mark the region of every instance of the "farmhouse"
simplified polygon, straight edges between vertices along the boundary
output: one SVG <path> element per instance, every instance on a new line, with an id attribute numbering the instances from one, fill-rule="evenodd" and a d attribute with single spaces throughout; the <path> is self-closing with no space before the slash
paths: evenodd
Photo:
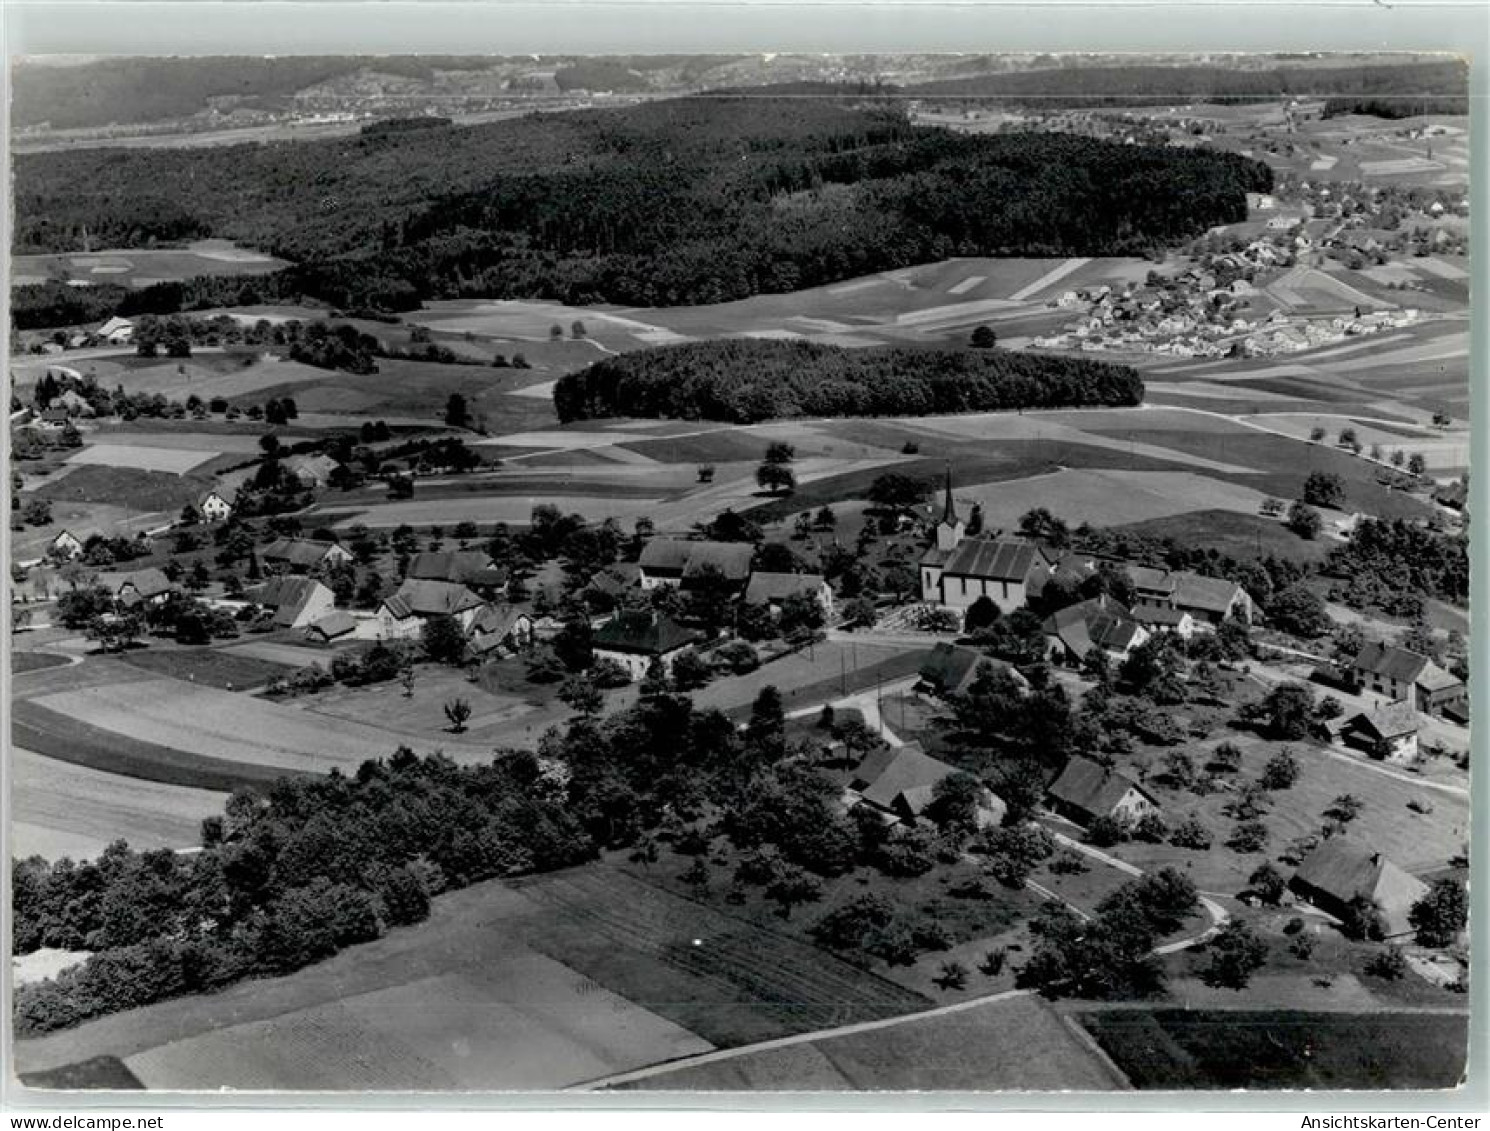
<path id="1" fill-rule="evenodd" d="M 396 601 L 418 618 L 450 616 L 456 619 L 463 631 L 469 631 L 485 602 L 467 587 L 459 583 L 431 580 L 406 579 L 393 596 L 384 601 L 384 606 Z"/>
<path id="2" fill-rule="evenodd" d="M 268 543 L 258 551 L 260 560 L 273 571 L 303 574 L 315 569 L 341 562 L 353 561 L 353 554 L 335 542 L 295 538 L 279 538 Z"/>
<path id="3" fill-rule="evenodd" d="M 1132 617 L 1128 609 L 1104 594 L 1060 610 L 1048 617 L 1042 626 L 1048 652 L 1054 661 L 1071 664 L 1080 663 L 1094 647 L 1115 659 L 1124 660 L 1131 650 L 1149 639 L 1150 633 Z"/>
<path id="4" fill-rule="evenodd" d="M 1173 609 L 1189 613 L 1195 626 L 1214 626 L 1231 617 L 1250 622 L 1255 614 L 1252 598 L 1236 583 L 1222 579 L 1207 577 L 1188 571 L 1166 570 L 1140 565 L 1129 565 L 1128 571 L 1136 590 L 1135 606 Z"/>
<path id="5" fill-rule="evenodd" d="M 106 571 L 98 573 L 97 584 L 107 590 L 113 598 L 126 608 L 132 608 L 141 604 L 159 605 L 165 601 L 173 589 L 172 584 L 161 570 L 154 568 L 132 571 Z"/>
<path id="6" fill-rule="evenodd" d="M 401 596 L 393 595 L 381 601 L 374 615 L 375 635 L 379 640 L 409 639 L 418 637 L 422 632 L 423 620 Z"/>
<path id="7" fill-rule="evenodd" d="M 866 757 L 855 772 L 852 788 L 865 803 L 909 825 L 914 825 L 934 800 L 936 786 L 951 775 L 958 772 L 956 768 L 925 753 L 918 744 L 911 744 L 875 751 Z M 978 817 L 980 826 L 995 824 L 1001 821 L 1006 808 L 1001 800 L 985 791 Z"/>
<path id="8" fill-rule="evenodd" d="M 1291 887 L 1301 897 L 1327 913 L 1339 917 L 1346 916 L 1352 901 L 1362 897 L 1374 901 L 1379 911 L 1384 936 L 1389 939 L 1412 934 L 1409 910 L 1428 890 L 1427 885 L 1386 858 L 1377 850 L 1343 834 L 1325 839 L 1301 862 L 1291 881 Z"/>
<path id="9" fill-rule="evenodd" d="M 245 591 L 245 600 L 273 610 L 273 623 L 280 628 L 305 628 L 334 612 L 335 600 L 333 592 L 319 581 L 306 577 L 286 575 L 270 579 Z"/>
<path id="10" fill-rule="evenodd" d="M 779 614 L 786 599 L 793 596 L 806 595 L 815 598 L 823 610 L 825 616 L 831 616 L 833 605 L 833 596 L 831 588 L 820 574 L 802 574 L 763 572 L 751 573 L 744 599 L 749 604 L 767 604 L 774 614 Z"/>
<path id="11" fill-rule="evenodd" d="M 117 316 L 111 318 L 102 325 L 97 332 L 98 336 L 113 344 L 119 344 L 126 343 L 132 340 L 134 332 L 134 324 L 128 320 Z"/>
<path id="12" fill-rule="evenodd" d="M 306 638 L 317 643 L 329 643 L 353 633 L 357 626 L 357 619 L 345 610 L 335 610 L 311 624 L 306 629 Z"/>
<path id="13" fill-rule="evenodd" d="M 1462 707 L 1466 698 L 1466 691 L 1463 683 L 1435 664 L 1429 657 L 1401 648 L 1373 642 L 1364 646 L 1351 665 L 1351 675 L 1357 688 L 1384 694 L 1395 700 L 1406 701 L 1418 710 L 1431 713 Z"/>
<path id="14" fill-rule="evenodd" d="M 230 517 L 237 497 L 237 488 L 226 484 L 219 484 L 216 488 L 206 493 L 198 502 L 198 509 L 205 520 L 210 522 L 223 521 Z"/>
<path id="15" fill-rule="evenodd" d="M 302 455 L 290 456 L 282 462 L 282 466 L 305 488 L 318 489 L 327 485 L 332 475 L 342 465 L 326 454 Z"/>
<path id="16" fill-rule="evenodd" d="M 463 585 L 483 595 L 494 596 L 505 590 L 507 579 L 506 572 L 496 566 L 486 552 L 479 550 L 438 551 L 422 552 L 412 556 L 406 575 L 407 579 L 453 583 Z"/>
<path id="17" fill-rule="evenodd" d="M 1341 729 L 1342 739 L 1363 749 L 1374 757 L 1395 762 L 1410 762 L 1418 755 L 1418 724 L 1416 713 L 1410 704 L 1403 702 L 1394 702 L 1379 709 L 1360 713 L 1347 721 Z"/>
<path id="18" fill-rule="evenodd" d="M 473 659 L 489 659 L 520 652 L 531 644 L 534 634 L 534 623 L 528 613 L 509 607 L 499 609 L 488 605 L 482 607 L 474 619 L 468 632 L 468 652 Z"/>
<path id="19" fill-rule="evenodd" d="M 948 697 L 966 693 L 981 673 L 986 670 L 1002 671 L 1023 690 L 1028 690 L 1028 680 L 1012 666 L 985 656 L 974 649 L 946 642 L 939 642 L 934 647 L 919 672 L 918 690 L 941 697 Z"/>
<path id="20" fill-rule="evenodd" d="M 1195 621 L 1189 612 L 1167 607 L 1138 605 L 1130 610 L 1133 619 L 1151 634 L 1166 632 L 1172 633 L 1184 640 L 1190 640 L 1195 630 Z"/>
<path id="21" fill-rule="evenodd" d="M 1081 757 L 1073 757 L 1048 789 L 1047 802 L 1052 810 L 1083 826 L 1100 817 L 1110 817 L 1125 823 L 1133 823 L 1148 813 L 1156 813 L 1160 810 L 1156 798 L 1142 786 L 1123 774 Z"/>
<path id="22" fill-rule="evenodd" d="M 653 660 L 659 660 L 668 671 L 679 652 L 701 639 L 701 634 L 679 624 L 671 618 L 654 610 L 625 610 L 617 613 L 595 632 L 592 643 L 595 657 L 613 660 L 626 669 L 632 679 L 642 679 Z"/>
<path id="23" fill-rule="evenodd" d="M 743 590 L 750 575 L 755 548 L 748 543 L 654 539 L 643 549 L 638 561 L 642 589 L 652 589 L 664 585 L 686 588 L 716 570 L 734 589 Z"/>
<path id="24" fill-rule="evenodd" d="M 599 603 L 595 606 L 603 609 L 613 607 L 627 592 L 640 586 L 640 567 L 635 563 L 617 563 L 595 573 L 586 586 L 585 595 Z"/>
<path id="25" fill-rule="evenodd" d="M 58 560 L 64 559 L 71 560 L 77 558 L 83 551 L 83 542 L 70 532 L 64 528 L 49 542 L 46 553 L 48 557 Z"/>

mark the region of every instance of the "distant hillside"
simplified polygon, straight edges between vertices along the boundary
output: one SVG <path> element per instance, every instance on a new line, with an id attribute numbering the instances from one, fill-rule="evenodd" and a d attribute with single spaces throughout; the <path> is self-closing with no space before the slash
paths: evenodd
<path id="1" fill-rule="evenodd" d="M 1205 101 L 1217 103 L 1340 96 L 1369 96 L 1378 101 L 1432 97 L 1454 101 L 1458 113 L 1467 113 L 1468 67 L 1459 59 L 1362 66 L 1281 66 L 1265 70 L 1244 70 L 1222 65 L 1162 66 L 1118 66 L 1038 70 L 935 81 L 906 87 L 906 93 L 917 96 L 972 97 L 1038 105 L 1106 106 Z"/>
<path id="2" fill-rule="evenodd" d="M 1272 174 L 1263 164 L 1231 154 L 1163 147 L 1126 146 L 1067 134 L 976 136 L 910 125 L 900 111 L 833 99 L 686 98 L 611 109 L 525 117 L 476 127 L 434 127 L 328 140 L 211 150 L 79 150 L 16 157 L 16 251 L 77 251 L 86 231 L 95 246 L 126 246 L 220 235 L 297 263 L 283 275 L 251 281 L 261 301 L 291 301 L 303 293 L 343 308 L 411 309 L 422 299 L 487 295 L 656 306 L 710 303 L 798 289 L 953 256 L 1142 255 L 1193 238 L 1210 227 L 1245 219 L 1245 192 L 1272 188 Z M 131 300 L 139 310 L 239 303 L 240 281 L 217 279 L 141 292 Z M 22 288 L 15 299 L 18 318 L 30 299 Z"/>
<path id="3" fill-rule="evenodd" d="M 729 339 L 661 347 L 608 358 L 559 379 L 554 391 L 555 407 L 562 421 L 614 416 L 701 419 L 748 423 L 777 418 L 910 415 L 1037 408 L 1141 404 L 1144 384 L 1132 367 L 1080 359 L 996 350 L 966 351 L 888 347 L 854 349 L 794 341 Z"/>

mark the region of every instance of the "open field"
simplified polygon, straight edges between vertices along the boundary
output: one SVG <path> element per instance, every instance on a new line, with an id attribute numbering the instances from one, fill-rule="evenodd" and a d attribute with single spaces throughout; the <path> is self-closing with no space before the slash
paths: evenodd
<path id="1" fill-rule="evenodd" d="M 1011 530 L 1036 501 L 1075 526 L 1084 522 L 1099 526 L 1118 525 L 1202 510 L 1228 510 L 1243 514 L 1256 514 L 1267 496 L 1256 490 L 1186 472 L 1167 472 L 1079 469 L 1063 469 L 1052 474 L 1024 479 L 956 487 L 954 495 L 960 504 L 977 502 L 982 507 L 986 526 Z"/>
<path id="2" fill-rule="evenodd" d="M 526 925 L 526 943 L 720 1046 L 749 1043 L 813 1029 L 890 1016 L 926 1008 L 926 999 L 891 982 L 850 965 L 794 937 L 752 923 L 605 867 L 584 867 L 522 881 L 518 888 L 538 912 Z"/>
<path id="3" fill-rule="evenodd" d="M 64 477 L 52 479 L 37 488 L 36 494 L 54 502 L 54 518 L 62 509 L 55 504 L 68 503 L 100 504 L 123 511 L 162 513 L 173 520 L 185 504 L 193 502 L 211 486 L 208 479 L 131 467 L 84 463 L 73 467 Z"/>
<path id="4" fill-rule="evenodd" d="M 144 431 L 120 425 L 108 425 L 90 434 L 86 442 L 117 447 L 141 447 L 149 449 L 205 453 L 206 457 L 229 453 L 255 457 L 261 454 L 259 442 L 265 425 L 248 422 L 246 426 L 236 426 L 227 422 L 193 421 L 190 430 L 161 429 L 153 431 Z M 216 427 L 217 431 L 197 430 Z M 236 433 L 226 430 L 237 427 Z"/>
<path id="5" fill-rule="evenodd" d="M 179 1088 L 466 1090 L 557 1088 L 659 1061 L 706 1051 L 712 1046 L 652 1009 L 525 946 L 523 935 L 551 913 L 508 885 L 493 881 L 437 898 L 427 922 L 403 929 L 288 976 L 241 983 L 216 994 L 178 999 L 88 1022 L 73 1029 L 22 1042 L 15 1053 L 19 1072 L 48 1071 L 103 1055 L 118 1056 L 147 1086 Z"/>
<path id="6" fill-rule="evenodd" d="M 406 697 L 401 687 L 379 685 L 357 688 L 335 687 L 307 696 L 286 702 L 313 714 L 376 726 L 398 735 L 410 735 L 438 742 L 451 736 L 443 705 L 458 697 L 469 703 L 473 711 L 463 734 L 456 736 L 461 743 L 496 742 L 512 722 L 532 710 L 524 700 L 515 696 L 491 694 L 454 669 L 428 664 L 418 666 L 412 695 Z"/>
<path id="7" fill-rule="evenodd" d="M 251 275 L 270 274 L 291 264 L 223 240 L 203 240 L 179 249 L 129 248 L 83 253 L 15 256 L 12 260 L 12 285 L 47 282 L 55 279 L 83 285 L 105 283 L 143 288 L 158 282 L 178 281 L 204 275 Z"/>
<path id="8" fill-rule="evenodd" d="M 1257 559 L 1269 554 L 1296 561 L 1320 562 L 1331 548 L 1329 542 L 1302 539 L 1276 519 L 1224 510 L 1198 510 L 1184 514 L 1116 525 L 1121 532 L 1160 538 L 1169 538 L 1185 546 L 1203 546 L 1242 560 Z"/>
<path id="9" fill-rule="evenodd" d="M 333 765 L 350 771 L 369 758 L 388 756 L 406 736 L 397 736 L 368 725 L 341 719 L 333 720 L 249 696 L 168 680 L 153 680 L 124 685 L 95 687 L 44 695 L 27 704 L 71 718 L 142 743 L 176 748 L 231 763 L 285 772 L 326 773 Z M 458 761 L 484 760 L 491 753 L 480 747 L 455 741 L 419 744 L 419 753 L 441 748 Z"/>
<path id="10" fill-rule="evenodd" d="M 1364 808 L 1350 829 L 1410 873 L 1439 867 L 1461 850 L 1469 835 L 1468 800 L 1379 774 L 1365 764 L 1327 757 L 1310 744 L 1293 745 L 1303 771 L 1292 788 L 1271 793 L 1272 809 L 1261 818 L 1271 834 L 1265 851 L 1241 854 L 1222 844 L 1236 822 L 1221 813 L 1231 794 L 1224 790 L 1204 797 L 1172 789 L 1151 775 L 1147 784 L 1157 795 L 1171 828 L 1192 813 L 1214 833 L 1216 843 L 1206 852 L 1130 841 L 1111 849 L 1112 854 L 1147 870 L 1171 864 L 1186 872 L 1201 890 L 1224 893 L 1242 892 L 1251 873 L 1265 860 L 1274 859 L 1293 839 L 1318 832 L 1325 820 L 1322 814 L 1335 798 L 1348 792 L 1364 801 Z M 1280 745 L 1243 735 L 1229 735 L 1243 752 L 1243 767 L 1236 780 L 1254 779 Z M 1191 749 L 1192 758 L 1200 765 L 1213 744 Z M 1432 804 L 1427 815 L 1407 808 L 1411 800 Z"/>
<path id="11" fill-rule="evenodd" d="M 10 656 L 10 668 L 12 675 L 22 674 L 66 665 L 69 661 L 65 656 L 48 653 L 24 651 L 11 651 Z"/>
<path id="12" fill-rule="evenodd" d="M 624 1090 L 730 1091 L 1108 1091 L 1128 1086 L 1060 1015 L 1035 996 L 1021 995 L 982 1004 L 958 1012 L 912 1020 L 864 1032 L 816 1040 L 662 1072 L 618 1087 Z"/>
<path id="13" fill-rule="evenodd" d="M 1080 1020 L 1138 1089 L 1337 1089 L 1450 1088 L 1459 1084 L 1466 1064 L 1468 1019 L 1464 1014 L 1381 1014 L 1311 1013 L 1280 1010 L 1263 1012 L 1157 1009 L 1117 1009 L 1084 1013 Z"/>
<path id="14" fill-rule="evenodd" d="M 292 669 L 281 664 L 224 649 L 203 647 L 158 647 L 128 651 L 119 656 L 123 661 L 148 672 L 207 687 L 241 691 L 260 686 L 274 676 L 287 674 Z"/>
<path id="15" fill-rule="evenodd" d="M 10 758 L 11 854 L 17 858 L 37 854 L 52 860 L 64 855 L 77 859 L 96 857 L 111 841 L 124 838 L 134 849 L 181 848 L 199 844 L 201 820 L 221 812 L 228 794 L 140 780 L 59 761 L 13 745 Z"/>
<path id="16" fill-rule="evenodd" d="M 221 453 L 173 447 L 150 447 L 138 444 L 121 445 L 110 443 L 94 443 L 85 445 L 70 456 L 67 462 L 73 465 L 91 465 L 183 475 Z"/>

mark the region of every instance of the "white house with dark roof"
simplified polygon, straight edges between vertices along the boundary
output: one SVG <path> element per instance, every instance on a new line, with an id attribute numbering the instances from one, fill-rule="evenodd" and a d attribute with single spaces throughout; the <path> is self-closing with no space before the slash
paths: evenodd
<path id="1" fill-rule="evenodd" d="M 654 610 L 624 610 L 618 612 L 595 631 L 592 640 L 594 655 L 620 664 L 634 680 L 643 678 L 654 660 L 659 660 L 668 670 L 680 652 L 702 639 L 702 633 L 679 624 L 671 618 Z"/>
<path id="2" fill-rule="evenodd" d="M 935 799 L 936 788 L 943 780 L 958 772 L 957 768 L 925 753 L 918 743 L 911 742 L 898 747 L 886 747 L 870 752 L 855 770 L 850 785 L 850 793 L 875 809 L 908 825 L 915 825 Z M 978 808 L 979 826 L 997 825 L 1007 810 L 1003 801 L 985 789 Z"/>
<path id="3" fill-rule="evenodd" d="M 401 614 L 405 609 L 415 617 L 425 619 L 442 616 L 453 616 L 463 631 L 469 631 L 478 614 L 486 605 L 485 600 L 460 583 L 429 580 L 406 579 L 393 596 L 384 601 L 383 605 L 392 608 L 396 605 Z"/>
<path id="4" fill-rule="evenodd" d="M 1046 637 L 1047 650 L 1056 662 L 1080 663 L 1095 647 L 1116 661 L 1126 659 L 1132 649 L 1147 641 L 1151 634 L 1132 616 L 1127 608 L 1109 596 L 1104 594 L 1059 610 L 1047 618 L 1041 627 Z"/>
<path id="5" fill-rule="evenodd" d="M 224 521 L 231 516 L 238 492 L 236 487 L 224 484 L 220 484 L 199 498 L 197 507 L 204 520 L 211 522 Z"/>
<path id="6" fill-rule="evenodd" d="M 1159 813 L 1158 800 L 1147 789 L 1124 774 L 1083 757 L 1072 757 L 1047 792 L 1047 802 L 1051 809 L 1083 826 L 1100 817 L 1109 817 L 1127 824 L 1133 823 L 1150 813 Z"/>
<path id="7" fill-rule="evenodd" d="M 534 637 L 535 627 L 532 617 L 527 613 L 510 606 L 499 608 L 487 605 L 480 609 L 467 632 L 467 644 L 469 657 L 479 660 L 492 659 L 522 651 L 530 645 Z"/>
<path id="8" fill-rule="evenodd" d="M 1428 893 L 1428 885 L 1384 857 L 1379 850 L 1343 833 L 1325 839 L 1301 861 L 1290 883 L 1295 893 L 1329 914 L 1339 917 L 1347 916 L 1353 899 L 1362 898 L 1372 900 L 1377 908 L 1384 937 L 1388 939 L 1404 937 L 1413 933 L 1410 917 L 1411 906 Z"/>
<path id="9" fill-rule="evenodd" d="M 336 542 L 299 538 L 277 538 L 265 544 L 257 553 L 262 563 L 272 569 L 296 573 L 303 573 L 340 562 L 350 562 L 354 559 L 352 553 Z"/>
<path id="10" fill-rule="evenodd" d="M 1349 719 L 1341 728 L 1340 734 L 1343 741 L 1361 748 L 1373 757 L 1393 762 L 1403 763 L 1415 760 L 1419 750 L 1418 738 L 1419 726 L 1417 715 L 1411 704 L 1404 702 L 1392 702 L 1374 710 L 1362 712 Z"/>
<path id="11" fill-rule="evenodd" d="M 1136 608 L 1172 609 L 1190 614 L 1194 626 L 1214 626 L 1229 618 L 1251 621 L 1254 616 L 1253 600 L 1240 585 L 1225 579 L 1207 577 L 1190 571 L 1169 570 L 1140 565 L 1127 565 L 1127 571 L 1134 584 Z"/>
<path id="12" fill-rule="evenodd" d="M 58 532 L 48 544 L 46 556 L 55 560 L 70 560 L 75 559 L 83 553 L 83 541 L 66 528 Z"/>
<path id="13" fill-rule="evenodd" d="M 1367 690 L 1409 703 L 1416 709 L 1429 713 L 1464 705 L 1466 690 L 1463 682 L 1441 668 L 1428 657 L 1399 647 L 1373 642 L 1365 645 L 1351 663 L 1350 674 L 1358 689 Z"/>

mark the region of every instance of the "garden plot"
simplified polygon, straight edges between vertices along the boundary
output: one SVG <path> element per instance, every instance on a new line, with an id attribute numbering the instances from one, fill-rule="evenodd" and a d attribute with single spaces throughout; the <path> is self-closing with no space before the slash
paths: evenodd
<path id="1" fill-rule="evenodd" d="M 1028 478 L 957 487 L 954 493 L 959 504 L 978 503 L 982 508 L 986 527 L 1008 530 L 1017 527 L 1020 517 L 1038 502 L 1074 526 L 1084 522 L 1097 526 L 1113 526 L 1205 510 L 1227 510 L 1256 515 L 1267 495 L 1250 488 L 1185 472 L 1141 471 L 1063 468 L 1055 473 Z"/>
<path id="2" fill-rule="evenodd" d="M 499 727 L 532 710 L 525 702 L 515 696 L 495 695 L 472 683 L 455 670 L 422 666 L 418 670 L 410 696 L 388 684 L 359 688 L 333 688 L 291 701 L 295 705 L 319 715 L 372 725 L 396 733 L 437 741 L 449 737 L 449 722 L 443 705 L 460 698 L 473 708 L 462 741 L 469 743 L 481 739 L 486 728 Z"/>
<path id="3" fill-rule="evenodd" d="M 207 756 L 220 761 L 309 773 L 325 773 L 334 766 L 350 771 L 367 759 L 390 755 L 407 737 L 357 722 L 327 718 L 257 698 L 166 679 L 87 688 L 37 697 L 36 705 L 131 739 Z M 422 743 L 419 753 L 428 753 L 440 747 L 458 761 L 480 761 L 490 757 L 490 751 L 452 741 Z"/>
<path id="4" fill-rule="evenodd" d="M 67 462 L 73 465 L 90 465 L 125 468 L 183 475 L 220 454 L 216 451 L 195 450 L 190 448 L 155 447 L 138 444 L 97 443 L 85 445 L 70 456 Z"/>
<path id="5" fill-rule="evenodd" d="M 136 849 L 181 848 L 200 844 L 201 821 L 221 812 L 228 794 L 140 780 L 51 759 L 13 746 L 10 759 L 11 851 L 16 858 L 36 854 L 52 860 L 64 855 L 77 859 L 97 857 L 109 843 L 122 838 Z"/>

